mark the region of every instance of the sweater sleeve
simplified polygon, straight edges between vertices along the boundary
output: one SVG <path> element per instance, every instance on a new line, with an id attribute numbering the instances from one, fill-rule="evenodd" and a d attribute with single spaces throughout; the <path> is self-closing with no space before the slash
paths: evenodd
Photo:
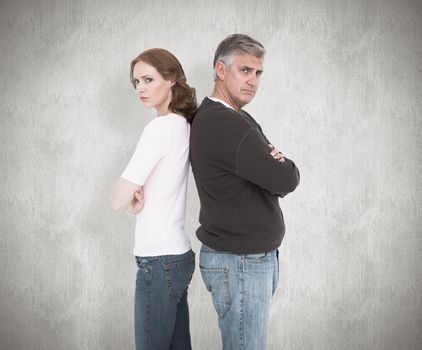
<path id="1" fill-rule="evenodd" d="M 251 128 L 243 137 L 239 142 L 236 153 L 236 174 L 241 177 L 255 184 L 273 195 L 283 197 L 288 193 L 292 192 L 297 186 L 300 180 L 299 171 L 292 160 L 285 158 L 285 162 L 281 162 L 273 158 L 265 139 L 258 129 Z"/>
<path id="2" fill-rule="evenodd" d="M 121 177 L 129 181 L 138 185 L 143 186 L 151 173 L 158 163 L 166 154 L 170 144 L 171 136 L 169 134 L 170 130 L 165 123 L 161 123 L 154 120 L 145 127 L 139 140 L 134 153 L 126 168 L 122 173 Z"/>
<path id="3" fill-rule="evenodd" d="M 244 110 L 241 110 L 241 111 L 245 117 L 246 118 L 255 126 L 258 128 L 264 139 L 267 144 L 269 144 L 271 143 L 263 132 L 261 127 L 256 121 L 249 113 Z"/>

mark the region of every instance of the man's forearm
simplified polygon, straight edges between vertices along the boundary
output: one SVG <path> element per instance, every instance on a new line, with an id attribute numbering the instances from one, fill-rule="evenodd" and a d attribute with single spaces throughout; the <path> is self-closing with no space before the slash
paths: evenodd
<path id="1" fill-rule="evenodd" d="M 277 156 L 277 152 L 273 152 L 264 141 L 258 130 L 252 130 L 244 139 L 237 152 L 236 167 L 238 175 L 266 190 L 273 195 L 282 197 L 291 192 L 296 188 L 300 180 L 299 172 L 293 161 L 283 156 Z"/>

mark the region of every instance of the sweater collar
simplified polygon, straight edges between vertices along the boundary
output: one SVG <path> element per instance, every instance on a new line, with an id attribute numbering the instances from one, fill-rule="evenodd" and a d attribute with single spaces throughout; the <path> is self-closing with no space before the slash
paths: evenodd
<path id="1" fill-rule="evenodd" d="M 207 97 L 207 98 L 215 102 L 218 102 L 229 108 L 233 110 L 235 110 L 234 108 L 224 101 L 220 99 L 214 97 L 208 96 Z"/>

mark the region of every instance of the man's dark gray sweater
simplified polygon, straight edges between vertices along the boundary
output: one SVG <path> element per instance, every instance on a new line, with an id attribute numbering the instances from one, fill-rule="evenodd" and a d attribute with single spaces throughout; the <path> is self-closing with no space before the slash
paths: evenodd
<path id="1" fill-rule="evenodd" d="M 244 111 L 238 112 L 205 97 L 192 123 L 190 141 L 190 158 L 201 206 L 199 220 L 201 225 L 196 232 L 198 239 L 206 245 L 214 249 L 240 254 L 264 253 L 279 248 L 285 232 L 283 217 L 278 201 L 278 197 L 283 197 L 294 190 L 299 183 L 299 171 L 293 162 L 285 157 L 285 162 L 277 161 L 270 153 L 269 142 L 264 135 L 260 127 L 252 117 Z"/>

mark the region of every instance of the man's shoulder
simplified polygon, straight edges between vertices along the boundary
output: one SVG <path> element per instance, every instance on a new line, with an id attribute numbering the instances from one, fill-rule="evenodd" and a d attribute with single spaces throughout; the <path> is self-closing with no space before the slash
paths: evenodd
<path id="1" fill-rule="evenodd" d="M 242 114 L 226 106 L 219 102 L 212 101 L 212 100 L 206 97 L 202 102 L 194 118 L 193 127 L 200 124 L 206 126 L 217 124 L 221 127 L 227 127 L 246 126 Z"/>
<path id="2" fill-rule="evenodd" d="M 212 100 L 207 97 L 205 97 L 198 109 L 196 116 L 209 115 L 209 114 L 218 115 L 228 115 L 238 113 L 232 109 L 227 107 L 221 103 Z"/>

